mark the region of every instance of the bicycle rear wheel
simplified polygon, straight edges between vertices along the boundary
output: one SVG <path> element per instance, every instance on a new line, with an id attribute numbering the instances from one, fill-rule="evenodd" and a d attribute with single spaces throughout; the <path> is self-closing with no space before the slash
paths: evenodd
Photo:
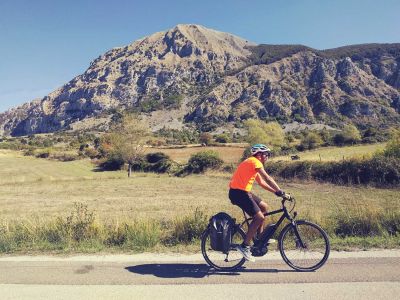
<path id="1" fill-rule="evenodd" d="M 245 234 L 240 227 L 236 227 L 232 235 L 232 241 L 230 249 L 227 255 L 220 251 L 216 251 L 211 248 L 210 239 L 210 231 L 208 227 L 203 233 L 201 240 L 201 248 L 203 256 L 209 266 L 213 267 L 217 270 L 226 271 L 231 271 L 236 269 L 240 267 L 245 263 L 245 259 L 243 257 L 240 252 L 235 249 L 236 246 L 241 244 L 245 238 Z"/>
<path id="2" fill-rule="evenodd" d="M 296 225 L 288 224 L 282 231 L 279 238 L 279 250 L 284 261 L 292 268 L 299 271 L 313 271 L 323 266 L 327 260 L 330 252 L 329 238 L 323 229 L 319 226 L 309 221 L 300 220 L 296 221 Z"/>

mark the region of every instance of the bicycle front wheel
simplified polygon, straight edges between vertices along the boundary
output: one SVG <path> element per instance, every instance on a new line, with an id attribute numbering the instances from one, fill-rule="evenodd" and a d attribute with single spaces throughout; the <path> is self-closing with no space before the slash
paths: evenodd
<path id="1" fill-rule="evenodd" d="M 236 227 L 232 235 L 232 242 L 229 250 L 226 254 L 220 251 L 216 251 L 211 248 L 210 233 L 209 227 L 206 229 L 202 235 L 201 242 L 201 248 L 203 256 L 209 266 L 221 271 L 232 271 L 240 267 L 245 263 L 245 259 L 243 257 L 240 252 L 235 249 L 236 246 L 241 244 L 245 238 L 245 234 L 241 228 Z"/>
<path id="2" fill-rule="evenodd" d="M 282 230 L 279 239 L 279 250 L 284 261 L 292 268 L 299 271 L 313 271 L 323 266 L 327 260 L 330 252 L 330 245 L 328 236 L 321 227 L 309 221 L 300 220 L 295 223 L 297 225 L 289 224 Z"/>

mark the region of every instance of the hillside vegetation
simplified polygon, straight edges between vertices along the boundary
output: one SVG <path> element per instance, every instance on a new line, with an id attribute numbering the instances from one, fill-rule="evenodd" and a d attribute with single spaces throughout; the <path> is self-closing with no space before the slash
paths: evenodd
<path id="1" fill-rule="evenodd" d="M 307 124 L 318 123 L 341 129 L 345 124 L 352 124 L 363 130 L 372 127 L 382 130 L 390 126 L 396 126 L 400 119 L 400 86 L 399 67 L 400 44 L 376 44 L 354 45 L 321 51 L 301 45 L 258 45 L 228 33 L 220 32 L 196 24 L 180 24 L 166 31 L 155 33 L 124 47 L 113 48 L 92 61 L 88 69 L 46 96 L 0 114 L 0 135 L 20 136 L 33 134 L 85 129 L 100 132 L 107 131 L 111 122 L 120 116 L 120 112 L 136 112 L 146 119 L 152 130 L 173 129 L 177 130 L 194 129 L 203 132 L 232 129 L 240 131 L 245 120 L 254 119 L 266 121 L 276 121 L 282 124 L 296 121 Z"/>

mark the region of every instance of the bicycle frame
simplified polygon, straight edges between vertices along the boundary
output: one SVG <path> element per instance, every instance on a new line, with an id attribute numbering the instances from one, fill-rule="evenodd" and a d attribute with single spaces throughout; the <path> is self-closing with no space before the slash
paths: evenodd
<path id="1" fill-rule="evenodd" d="M 262 235 L 262 240 L 259 241 L 262 242 L 256 246 L 259 247 L 265 247 L 268 241 L 273 235 L 285 219 L 287 219 L 291 222 L 293 226 L 296 226 L 295 219 L 297 215 L 297 212 L 293 212 L 293 218 L 288 211 L 285 205 L 286 200 L 282 200 L 282 208 L 280 209 L 265 213 L 264 212 L 264 217 L 281 213 L 283 214 L 281 216 L 275 225 L 275 228 L 271 231 L 266 234 L 267 235 Z M 252 221 L 253 217 L 246 218 L 245 212 L 243 210 L 244 217 L 245 219 L 240 225 L 241 228 L 245 223 L 249 227 L 251 219 Z M 301 239 L 296 229 L 295 232 L 296 236 L 299 241 L 301 246 L 304 247 L 303 241 Z"/>

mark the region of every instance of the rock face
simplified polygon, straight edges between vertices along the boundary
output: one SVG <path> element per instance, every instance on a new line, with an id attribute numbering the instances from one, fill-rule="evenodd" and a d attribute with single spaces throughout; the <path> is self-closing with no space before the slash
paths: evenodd
<path id="1" fill-rule="evenodd" d="M 283 121 L 297 119 L 306 122 L 320 122 L 331 123 L 349 121 L 358 124 L 368 123 L 379 124 L 390 122 L 398 122 L 400 109 L 400 44 L 351 46 L 323 51 L 319 51 L 303 46 L 280 46 L 256 45 L 233 35 L 216 31 L 197 25 L 178 25 L 169 31 L 156 33 L 124 47 L 112 49 L 92 62 L 86 72 L 45 97 L 0 114 L 0 134 L 23 135 L 68 129 L 81 120 L 102 116 L 111 115 L 117 110 L 132 109 L 143 112 L 153 128 L 181 126 L 185 123 L 208 124 L 219 127 L 229 122 L 239 122 L 247 118 L 276 119 Z"/>

